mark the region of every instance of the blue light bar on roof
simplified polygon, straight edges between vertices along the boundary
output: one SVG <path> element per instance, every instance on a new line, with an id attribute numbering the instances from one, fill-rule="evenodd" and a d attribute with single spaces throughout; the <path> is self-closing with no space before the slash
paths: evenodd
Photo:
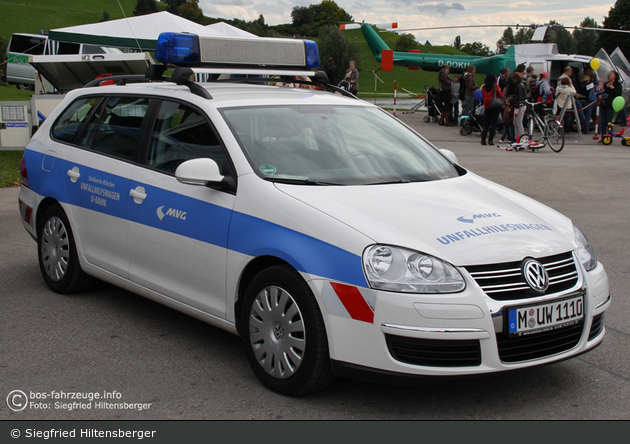
<path id="1" fill-rule="evenodd" d="M 198 65 L 200 60 L 199 37 L 193 34 L 173 33 L 160 33 L 156 47 L 155 56 L 156 60 L 166 64 L 171 64 L 181 66 L 194 66 Z"/>
<path id="2" fill-rule="evenodd" d="M 238 68 L 249 67 L 295 69 L 310 69 L 319 67 L 319 55 L 316 43 L 308 40 L 272 38 L 254 38 L 205 36 L 192 34 L 170 33 L 162 33 L 159 37 L 154 58 L 162 63 L 183 66 Z"/>

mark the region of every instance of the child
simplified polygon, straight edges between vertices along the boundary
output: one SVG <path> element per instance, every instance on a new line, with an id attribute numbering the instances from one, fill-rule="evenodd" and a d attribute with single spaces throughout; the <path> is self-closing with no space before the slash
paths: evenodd
<path id="1" fill-rule="evenodd" d="M 515 99 L 512 95 L 507 99 L 503 114 L 503 119 L 504 131 L 502 136 L 501 141 L 502 142 L 507 138 L 509 142 L 514 143 L 516 140 L 515 136 L 514 117 L 514 111 Z"/>
<path id="2" fill-rule="evenodd" d="M 460 82 L 460 74 L 456 74 L 451 84 L 451 108 L 452 106 L 451 122 L 450 123 L 454 125 L 458 125 L 459 111 L 459 98 L 461 85 Z"/>

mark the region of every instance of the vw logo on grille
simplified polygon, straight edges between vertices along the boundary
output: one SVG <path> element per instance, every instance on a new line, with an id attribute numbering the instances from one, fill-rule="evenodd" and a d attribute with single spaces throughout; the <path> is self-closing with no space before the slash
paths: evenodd
<path id="1" fill-rule="evenodd" d="M 540 293 L 544 293 L 547 289 L 549 285 L 549 276 L 546 270 L 542 264 L 536 260 L 530 259 L 523 262 L 522 271 L 526 281 L 533 290 Z"/>

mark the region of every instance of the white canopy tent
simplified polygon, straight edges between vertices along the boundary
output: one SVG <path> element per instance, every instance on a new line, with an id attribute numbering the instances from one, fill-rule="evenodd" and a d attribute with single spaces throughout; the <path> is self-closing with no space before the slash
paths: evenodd
<path id="1" fill-rule="evenodd" d="M 222 35 L 236 37 L 257 38 L 258 36 L 228 24 L 224 22 L 219 22 L 209 25 L 205 26 L 205 30 L 210 30 L 210 35 Z"/>
<path id="2" fill-rule="evenodd" d="M 49 35 L 50 40 L 98 45 L 139 49 L 143 51 L 154 51 L 156 46 L 159 35 L 163 32 L 185 32 L 203 35 L 253 37 L 257 37 L 223 22 L 212 25 L 204 26 L 165 11 L 156 13 L 103 22 L 50 30 Z"/>

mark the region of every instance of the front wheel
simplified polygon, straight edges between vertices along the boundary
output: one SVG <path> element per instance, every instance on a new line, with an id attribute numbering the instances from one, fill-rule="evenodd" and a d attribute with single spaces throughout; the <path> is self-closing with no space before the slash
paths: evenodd
<path id="1" fill-rule="evenodd" d="M 66 215 L 60 205 L 53 205 L 46 210 L 38 227 L 38 256 L 41 273 L 46 283 L 50 289 L 58 293 L 67 294 L 80 292 L 88 288 L 92 281 L 91 277 L 84 273 L 80 265 L 72 231 Z"/>
<path id="2" fill-rule="evenodd" d="M 423 119 L 425 123 L 427 123 L 431 122 L 431 117 L 427 115 L 425 115 Z"/>
<path id="3" fill-rule="evenodd" d="M 282 265 L 268 268 L 257 275 L 248 287 L 243 303 L 241 315 L 241 331 L 248 360 L 255 374 L 265 386 L 279 393 L 292 396 L 300 395 L 323 389 L 332 383 L 335 377 L 331 370 L 327 338 L 321 311 L 310 288 L 298 273 L 289 266 Z"/>
<path id="4" fill-rule="evenodd" d="M 612 144 L 613 140 L 612 136 L 608 135 L 604 135 L 602 138 L 602 141 L 604 145 L 608 145 Z"/>
<path id="5" fill-rule="evenodd" d="M 552 120 L 547 123 L 548 129 L 547 141 L 551 149 L 555 152 L 559 152 L 563 149 L 565 144 L 564 133 L 563 129 L 559 123 L 554 120 Z"/>
<path id="6" fill-rule="evenodd" d="M 460 128 L 460 133 L 462 136 L 466 136 L 471 134 L 474 131 L 468 126 L 466 125 Z"/>

